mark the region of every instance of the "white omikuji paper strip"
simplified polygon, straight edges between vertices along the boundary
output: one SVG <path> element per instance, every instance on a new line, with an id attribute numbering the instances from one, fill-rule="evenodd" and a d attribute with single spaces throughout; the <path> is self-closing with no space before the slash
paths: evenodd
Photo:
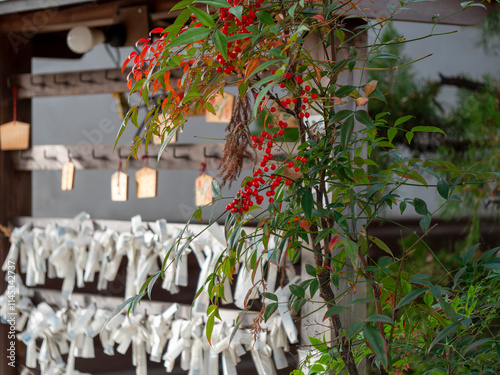
<path id="1" fill-rule="evenodd" d="M 176 359 L 180 358 L 181 367 L 191 375 L 219 375 L 219 370 L 224 375 L 237 375 L 236 367 L 242 355 L 250 351 L 259 375 L 272 375 L 288 365 L 285 353 L 289 351 L 289 343 L 296 343 L 298 333 L 288 307 L 290 295 L 289 285 L 299 281 L 293 268 L 287 267 L 286 272 L 291 283 L 275 291 L 277 267 L 274 261 L 267 260 L 262 243 L 244 249 L 249 255 L 246 262 L 236 265 L 237 278 L 235 305 L 244 307 L 245 298 L 250 290 L 249 298 L 257 298 L 264 290 L 260 285 L 252 285 L 249 261 L 252 251 L 261 260 L 255 278 L 260 278 L 266 271 L 267 285 L 265 291 L 277 294 L 279 303 L 278 312 L 261 326 L 266 330 L 257 334 L 241 327 L 233 336 L 233 327 L 216 323 L 213 330 L 211 346 L 206 339 L 204 323 L 209 302 L 208 294 L 205 290 L 194 303 L 192 320 L 175 317 L 179 307 L 175 303 L 158 315 L 131 314 L 128 318 L 121 314 L 106 322 L 113 312 L 105 309 L 96 309 L 95 305 L 70 307 L 55 311 L 45 303 L 41 303 L 35 309 L 29 298 L 33 293 L 19 282 L 16 292 L 20 298 L 16 306 L 19 316 L 18 330 L 25 330 L 18 336 L 27 346 L 26 365 L 31 368 L 40 366 L 42 374 L 73 375 L 80 374 L 74 368 L 75 357 L 93 358 L 94 354 L 93 339 L 98 336 L 107 355 L 114 355 L 115 351 L 123 354 L 131 347 L 137 375 L 147 375 L 147 354 L 155 362 L 163 360 L 167 372 L 172 372 Z M 44 229 L 33 228 L 29 225 L 14 229 L 11 239 L 11 247 L 3 268 L 7 267 L 9 261 L 20 263 L 20 269 L 27 274 L 27 281 L 33 286 L 45 281 L 46 276 L 64 278 L 62 295 L 69 300 L 75 286 L 82 287 L 87 282 L 93 281 L 98 273 L 98 289 L 106 289 L 108 282 L 116 279 L 124 255 L 128 258 L 124 293 L 127 298 L 136 295 L 147 277 L 158 270 L 164 258 L 168 255 L 163 286 L 173 294 L 188 283 L 187 257 L 190 252 L 194 253 L 201 269 L 198 279 L 198 289 L 202 287 L 210 271 L 226 248 L 223 232 L 219 227 L 212 228 L 187 244 L 185 238 L 193 233 L 183 233 L 184 238 L 179 239 L 180 229 L 160 219 L 147 229 L 138 215 L 131 219 L 131 233 L 117 233 L 109 229 L 95 230 L 86 213 L 81 213 L 65 226 L 49 223 Z M 5 316 L 8 309 L 8 300 L 5 293 L 0 299 L 0 316 Z M 276 240 L 272 237 L 268 244 L 268 252 L 274 250 Z M 226 285 L 226 300 L 231 303 L 230 285 Z M 42 339 L 42 346 L 37 350 L 35 342 L 38 337 Z M 68 364 L 61 359 L 68 353 Z"/>

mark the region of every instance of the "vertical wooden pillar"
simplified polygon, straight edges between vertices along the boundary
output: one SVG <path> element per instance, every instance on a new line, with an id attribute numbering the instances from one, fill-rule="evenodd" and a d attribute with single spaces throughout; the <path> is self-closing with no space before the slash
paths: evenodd
<path id="1" fill-rule="evenodd" d="M 301 310 L 302 318 L 300 322 L 300 344 L 306 347 L 310 345 L 309 336 L 314 336 L 320 339 L 332 340 L 332 330 L 326 327 L 328 320 L 322 321 L 326 312 L 326 308 L 316 311 L 320 304 L 309 304 L 303 306 Z M 354 70 L 351 72 L 347 70 L 341 73 L 338 78 L 337 83 L 341 85 L 352 85 L 357 86 L 366 83 L 366 79 L 367 72 L 360 70 Z M 357 304 L 348 308 L 353 312 L 346 311 L 340 314 L 341 321 L 344 327 L 348 327 L 352 322 L 366 317 L 366 304 Z M 326 56 L 321 45 L 319 38 L 313 34 L 305 43 L 316 49 L 310 51 L 312 57 L 317 60 L 332 59 L 332 56 Z M 314 264 L 314 254 L 311 252 L 303 252 L 302 257 L 301 276 L 303 280 L 310 278 L 305 269 L 305 264 Z M 360 288 L 363 289 L 354 294 L 350 293 L 337 304 L 347 306 L 352 300 L 365 297 L 366 293 L 365 288 Z M 366 46 L 368 42 L 366 33 L 363 33 L 352 41 L 349 46 Z M 345 280 L 341 280 L 339 284 L 339 288 L 334 290 L 337 296 L 346 290 L 352 289 L 351 285 Z M 345 27 L 352 30 L 363 21 L 355 20 L 345 20 Z M 336 61 L 347 58 L 348 52 L 347 48 L 340 51 L 336 57 Z M 364 374 L 366 371 L 364 362 L 357 367 L 360 374 Z M 346 109 L 355 110 L 355 104 L 353 103 L 342 107 L 342 109 Z M 365 223 L 358 221 L 356 230 L 360 230 Z M 299 353 L 299 357 L 304 356 L 308 350 L 304 350 Z M 355 131 L 360 129 L 361 124 L 355 123 Z M 318 301 L 322 299 L 317 295 L 314 300 Z M 328 84 L 328 78 L 324 77 L 325 83 L 323 84 Z M 366 51 L 359 50 L 358 55 Z M 356 67 L 362 67 L 361 63 Z M 356 279 L 352 281 L 356 284 Z"/>
<path id="2" fill-rule="evenodd" d="M 31 215 L 31 171 L 15 171 L 10 156 L 11 151 L 0 151 L 0 224 L 7 226 L 11 217 L 18 215 Z M 0 125 L 13 120 L 13 88 L 10 83 L 12 75 L 22 73 L 31 73 L 32 43 L 28 41 L 17 49 L 14 49 L 7 34 L 0 34 Z M 20 351 L 24 350 L 18 342 L 16 346 L 16 367 L 8 366 L 7 351 L 10 344 L 8 337 L 9 324 L 0 324 L 0 374 L 6 375 L 16 374 L 24 357 Z M 24 122 L 31 123 L 31 100 L 24 99 L 17 102 L 17 119 Z M 10 246 L 9 240 L 0 233 L 0 263 L 3 264 Z M 7 285 L 4 272 L 0 272 L 0 294 L 5 291 Z"/>

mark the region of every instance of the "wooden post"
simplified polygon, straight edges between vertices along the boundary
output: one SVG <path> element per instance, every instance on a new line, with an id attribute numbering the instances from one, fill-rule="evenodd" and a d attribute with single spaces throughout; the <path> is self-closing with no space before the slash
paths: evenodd
<path id="1" fill-rule="evenodd" d="M 8 151 L 0 151 L 0 224 L 7 226 L 11 218 L 16 215 L 31 215 L 31 171 L 16 171 L 13 164 Z M 13 120 L 13 88 L 10 83 L 12 75 L 31 72 L 31 41 L 28 41 L 20 47 L 16 54 L 7 34 L 0 34 L 0 91 L 0 125 Z M 24 350 L 18 342 L 16 346 L 16 366 L 12 367 L 8 365 L 7 353 L 10 343 L 8 336 L 9 325 L 0 323 L 0 373 L 4 375 L 17 374 L 16 368 L 20 368 L 21 360 L 24 364 L 24 355 L 19 351 Z M 17 120 L 31 123 L 31 100 L 25 100 L 17 101 Z M 0 233 L 0 261 L 2 265 L 10 247 L 9 239 Z M 7 285 L 4 272 L 0 272 L 0 294 L 5 291 Z"/>
<path id="2" fill-rule="evenodd" d="M 306 350 L 301 350 L 299 358 L 306 354 L 310 345 L 309 336 L 315 337 L 329 341 L 333 339 L 332 333 L 332 329 L 327 327 L 329 320 L 322 320 L 327 310 L 324 308 L 315 312 L 320 304 L 314 304 L 310 303 L 304 305 L 301 310 L 302 318 L 300 322 L 300 343 Z M 358 304 L 350 307 L 350 311 L 346 311 L 340 314 L 341 321 L 344 327 L 347 327 L 355 321 L 366 317 L 366 306 L 363 304 Z M 343 85 L 352 85 L 357 86 L 362 84 L 366 79 L 366 73 L 361 70 L 354 70 L 352 72 L 345 71 L 340 74 L 337 83 Z M 311 53 L 312 57 L 317 60 L 329 59 L 340 60 L 346 58 L 347 51 L 341 50 L 339 54 L 335 59 L 331 56 L 326 56 L 321 47 L 317 47 L 321 45 L 320 41 L 315 35 L 308 38 L 307 43 L 312 47 L 316 47 Z M 310 278 L 305 269 L 305 264 L 315 264 L 313 252 L 302 252 L 301 269 L 301 276 L 302 280 Z M 355 293 L 350 293 L 340 300 L 338 304 L 346 307 L 352 300 L 365 297 L 366 293 L 364 289 Z M 351 42 L 351 46 L 367 46 L 367 35 L 364 33 Z M 339 284 L 339 289 L 334 289 L 337 298 L 344 291 L 352 288 L 347 281 L 342 279 Z M 346 28 L 353 29 L 359 25 L 359 20 L 354 21 L 346 20 Z M 358 367 L 359 374 L 364 374 L 366 371 L 364 361 Z M 343 109 L 355 110 L 355 104 L 348 104 Z M 364 223 L 358 222 L 356 230 L 360 230 Z M 355 123 L 355 131 L 360 129 L 361 124 Z M 315 296 L 314 300 L 321 300 L 320 296 Z M 329 84 L 326 80 L 323 84 Z"/>

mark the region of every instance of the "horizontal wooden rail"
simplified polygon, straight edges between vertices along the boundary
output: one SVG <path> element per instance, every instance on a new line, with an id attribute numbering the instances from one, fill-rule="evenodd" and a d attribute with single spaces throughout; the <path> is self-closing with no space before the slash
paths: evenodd
<path id="1" fill-rule="evenodd" d="M 35 300 L 45 302 L 50 305 L 55 307 L 62 308 L 67 307 L 69 304 L 73 306 L 77 305 L 81 307 L 86 307 L 94 303 L 97 308 L 113 311 L 124 302 L 123 298 L 101 294 L 99 295 L 83 293 L 73 293 L 70 302 L 63 297 L 60 291 L 41 288 L 35 288 Z M 157 315 L 161 314 L 174 303 L 170 302 L 149 300 L 146 296 L 135 309 L 135 313 L 153 315 Z M 223 322 L 230 324 L 236 320 L 240 314 L 243 319 L 242 323 L 242 327 L 248 327 L 252 322 L 257 313 L 252 311 L 242 314 L 242 310 L 223 308 L 218 309 Z M 178 308 L 175 314 L 176 318 L 190 320 L 192 315 L 191 310 L 193 306 L 184 304 L 178 304 Z M 126 313 L 128 308 L 125 308 L 121 313 Z M 106 291 L 101 292 L 106 294 Z"/>
<path id="2" fill-rule="evenodd" d="M 34 146 L 30 149 L 25 151 L 9 151 L 16 170 L 60 170 L 64 164 L 70 160 L 74 163 L 76 169 L 97 169 L 112 170 L 117 169 L 119 160 L 123 161 L 123 169 L 139 169 L 147 165 L 153 168 L 172 170 L 199 170 L 202 162 L 206 162 L 207 169 L 218 169 L 224 145 L 223 143 L 197 143 L 195 144 L 172 144 L 167 146 L 158 163 L 157 158 L 160 149 L 158 145 L 151 145 L 147 148 L 149 152 L 147 160 L 143 159 L 144 152 L 138 155 L 139 159 L 129 158 L 130 150 L 128 146 L 118 146 L 114 151 L 112 145 L 98 145 L 94 146 L 82 145 L 46 145 Z M 245 159 L 243 169 L 252 169 L 255 164 L 251 159 Z M 273 152 L 276 161 L 287 156 L 284 152 Z M 264 154 L 260 150 L 257 155 L 260 160 Z"/>
<path id="3" fill-rule="evenodd" d="M 31 75 L 33 74 L 21 74 L 13 77 L 12 84 L 17 85 L 17 94 L 19 99 L 27 98 L 51 96 L 78 95 L 112 93 L 116 92 L 121 93 L 129 92 L 126 82 L 126 78 L 131 69 L 127 69 L 123 74 L 119 69 L 105 69 L 101 70 L 90 70 L 86 71 Z M 182 70 L 171 70 L 171 84 L 175 87 L 175 81 L 182 76 Z"/>

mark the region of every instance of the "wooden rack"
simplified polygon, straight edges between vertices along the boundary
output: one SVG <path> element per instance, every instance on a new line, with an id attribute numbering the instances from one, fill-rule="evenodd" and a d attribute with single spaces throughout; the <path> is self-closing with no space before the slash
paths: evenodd
<path id="1" fill-rule="evenodd" d="M 15 75 L 12 79 L 12 84 L 18 86 L 18 99 L 49 96 L 72 95 L 99 94 L 118 92 L 119 93 L 124 93 L 130 90 L 127 86 L 126 78 L 131 69 L 127 69 L 122 73 L 121 69 L 104 69 L 100 70 L 90 70 L 86 71 L 35 75 L 29 74 L 23 74 Z M 174 69 L 171 73 L 171 83 L 173 87 L 177 79 L 181 77 L 182 72 Z"/>
<path id="2" fill-rule="evenodd" d="M 10 151 L 11 156 L 15 169 L 21 171 L 44 170 L 60 170 L 63 164 L 70 160 L 75 164 L 76 169 L 116 169 L 119 160 L 123 161 L 124 168 L 133 169 L 139 169 L 145 165 L 142 156 L 147 154 L 139 154 L 137 159 L 130 157 L 130 147 L 121 145 L 115 148 L 110 145 L 87 146 L 83 145 L 43 145 L 35 146 L 25 151 Z M 157 145 L 149 145 L 147 157 L 150 161 L 148 164 L 159 169 L 184 170 L 196 170 L 200 168 L 200 163 L 206 162 L 208 169 L 217 169 L 222 154 L 224 143 L 218 143 L 178 144 L 174 143 L 167 146 L 158 161 L 158 156 L 161 146 Z M 254 162 L 248 158 L 244 162 L 243 169 L 250 169 L 254 168 Z M 274 152 L 274 157 L 278 160 L 286 157 L 286 152 Z M 264 151 L 258 151 L 257 158 L 261 158 Z"/>

